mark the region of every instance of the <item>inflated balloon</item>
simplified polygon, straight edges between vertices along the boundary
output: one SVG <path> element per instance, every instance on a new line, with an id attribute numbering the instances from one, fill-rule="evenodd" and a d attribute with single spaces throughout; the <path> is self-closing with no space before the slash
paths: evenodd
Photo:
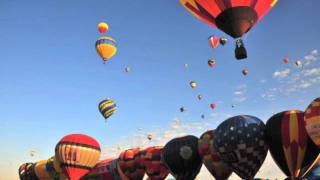
<path id="1" fill-rule="evenodd" d="M 18 170 L 20 180 L 38 180 L 38 179 L 35 173 L 34 168 L 34 163 L 26 163 L 22 164 L 19 168 L 19 172 Z"/>
<path id="2" fill-rule="evenodd" d="M 181 107 L 180 109 L 180 113 L 181 111 L 182 113 L 185 112 L 185 108 L 183 107 Z"/>
<path id="3" fill-rule="evenodd" d="M 268 149 L 268 146 L 266 141 L 265 128 L 263 121 L 256 117 L 248 115 L 238 115 L 230 118 L 226 120 L 219 125 L 214 132 L 214 146 L 218 153 L 220 157 L 237 175 L 243 179 L 253 179 L 253 178 L 260 168 L 266 157 Z"/>
<path id="4" fill-rule="evenodd" d="M 202 100 L 203 96 L 201 95 L 199 95 L 197 96 L 198 100 Z"/>
<path id="5" fill-rule="evenodd" d="M 186 69 L 190 66 L 188 64 L 184 64 L 184 66 Z"/>
<path id="6" fill-rule="evenodd" d="M 284 63 L 288 64 L 289 62 L 289 58 L 284 58 L 283 61 Z"/>
<path id="7" fill-rule="evenodd" d="M 208 63 L 209 67 L 215 67 L 216 63 L 216 61 L 212 59 L 208 60 Z"/>
<path id="8" fill-rule="evenodd" d="M 299 60 L 298 59 L 295 63 L 296 66 L 301 67 L 302 66 L 302 62 Z"/>
<path id="9" fill-rule="evenodd" d="M 106 120 L 107 119 L 117 110 L 116 105 L 111 99 L 107 98 L 106 99 L 100 102 L 98 107 L 100 112 L 103 116 Z"/>
<path id="10" fill-rule="evenodd" d="M 125 72 L 127 73 L 131 71 L 131 68 L 129 67 L 125 67 Z"/>
<path id="11" fill-rule="evenodd" d="M 31 150 L 30 153 L 31 158 L 32 157 L 35 156 L 36 152 L 35 150 Z"/>
<path id="12" fill-rule="evenodd" d="M 191 88 L 194 89 L 197 87 L 197 83 L 195 81 L 191 81 L 190 84 Z"/>
<path id="13" fill-rule="evenodd" d="M 36 161 L 34 168 L 35 173 L 38 178 L 38 179 L 43 180 L 51 180 L 51 177 L 49 173 L 46 168 L 46 165 L 48 160 L 41 160 L 37 162 Z"/>
<path id="14" fill-rule="evenodd" d="M 100 33 L 106 33 L 108 30 L 108 24 L 104 22 L 100 22 L 98 25 L 98 29 Z"/>
<path id="15" fill-rule="evenodd" d="M 180 3 L 192 14 L 201 20 L 208 24 L 221 30 L 232 37 L 235 38 L 240 38 L 252 28 L 277 2 L 277 0 L 255 0 L 257 1 L 245 0 L 238 1 L 234 0 L 180 0 Z M 236 56 L 237 59 L 242 59 L 247 57 L 245 49 L 242 40 L 238 39 L 237 43 Z"/>
<path id="16" fill-rule="evenodd" d="M 163 180 L 168 176 L 169 172 L 169 171 L 166 166 L 165 166 L 161 160 L 161 154 L 163 147 L 161 146 L 157 146 L 153 147 L 149 147 L 145 149 L 143 154 L 142 157 L 143 162 L 146 172 L 150 180 Z"/>
<path id="17" fill-rule="evenodd" d="M 274 160 L 279 167 L 288 177 L 295 178 L 301 178 L 306 173 L 307 173 L 311 166 L 316 160 L 319 153 L 319 151 L 317 148 L 309 138 L 305 129 L 304 112 L 297 110 L 291 110 L 278 113 L 274 115 L 268 120 L 266 125 L 267 129 L 267 138 L 271 154 Z"/>
<path id="18" fill-rule="evenodd" d="M 110 37 L 102 36 L 104 37 L 101 37 L 97 40 L 95 45 L 97 53 L 98 53 L 104 62 L 104 63 L 114 56 L 116 54 L 117 50 L 116 43 L 114 39 Z"/>
<path id="19" fill-rule="evenodd" d="M 122 180 L 119 173 L 118 159 L 115 159 L 111 161 L 110 167 L 110 171 L 112 176 L 114 180 Z"/>
<path id="20" fill-rule="evenodd" d="M 64 137 L 60 140 L 56 146 L 55 151 L 55 155 L 61 163 L 60 167 L 61 166 L 63 170 L 67 177 L 71 180 L 79 180 L 83 176 L 89 172 L 98 162 L 101 152 L 99 143 L 91 137 L 83 134 L 71 134 Z"/>
<path id="21" fill-rule="evenodd" d="M 244 76 L 248 75 L 248 70 L 247 69 L 243 69 L 242 73 Z"/>
<path id="22" fill-rule="evenodd" d="M 316 145 L 320 148 L 320 97 L 315 99 L 310 103 L 310 104 L 305 111 L 304 121 L 305 121 L 306 132 L 307 132 L 309 136 Z"/>
<path id="23" fill-rule="evenodd" d="M 210 104 L 210 108 L 213 109 L 217 108 L 216 107 L 216 105 L 217 104 L 214 103 Z"/>
<path id="24" fill-rule="evenodd" d="M 54 156 L 47 160 L 46 167 L 46 169 L 49 174 L 51 178 L 51 179 L 58 180 L 66 179 L 61 168 L 60 167 L 60 162 L 57 162 L 57 158 Z"/>
<path id="25" fill-rule="evenodd" d="M 198 142 L 198 147 L 199 155 L 201 156 L 203 163 L 211 174 L 213 176 L 217 179 L 220 180 L 227 180 L 229 176 L 230 176 L 232 172 L 230 168 L 222 161 L 217 151 L 215 150 L 214 145 L 214 130 L 209 130 L 204 133 L 201 136 Z"/>
<path id="26" fill-rule="evenodd" d="M 201 116 L 202 119 L 205 119 L 205 115 L 203 113 Z"/>
<path id="27" fill-rule="evenodd" d="M 106 160 L 99 161 L 96 165 L 90 172 L 90 173 L 83 177 L 82 180 L 100 179 L 103 180 L 113 180 L 113 177 L 110 170 L 110 166 L 112 162 L 113 159 L 104 159 Z"/>
<path id="28" fill-rule="evenodd" d="M 144 167 L 140 166 L 142 165 L 140 161 L 141 159 L 141 154 L 142 149 L 138 148 L 134 148 L 136 149 L 130 149 L 123 151 L 120 155 L 118 159 L 118 164 L 125 177 L 129 179 L 142 180 L 144 176 L 145 172 Z"/>
<path id="29" fill-rule="evenodd" d="M 200 170 L 202 165 L 201 158 L 198 153 L 198 138 L 191 135 L 175 138 L 169 141 L 163 148 L 161 157 L 162 161 L 170 171 L 171 174 L 178 180 L 192 180 L 196 177 Z"/>
<path id="30" fill-rule="evenodd" d="M 304 177 L 305 178 L 308 180 L 319 180 L 320 178 L 320 161 L 318 161 L 312 168 Z"/>
<path id="31" fill-rule="evenodd" d="M 220 44 L 225 45 L 227 42 L 228 41 L 227 38 L 220 38 Z"/>
<path id="32" fill-rule="evenodd" d="M 152 140 L 152 136 L 153 138 L 152 134 L 149 134 L 148 133 L 147 138 L 149 141 Z"/>
<path id="33" fill-rule="evenodd" d="M 209 37 L 209 43 L 212 48 L 217 48 L 220 42 L 220 38 L 216 36 L 213 36 Z"/>

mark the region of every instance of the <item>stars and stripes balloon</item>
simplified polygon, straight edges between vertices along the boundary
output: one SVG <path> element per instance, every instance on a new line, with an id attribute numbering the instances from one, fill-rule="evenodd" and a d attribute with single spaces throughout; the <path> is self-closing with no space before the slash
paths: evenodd
<path id="1" fill-rule="evenodd" d="M 237 175 L 243 179 L 253 179 L 253 178 L 260 168 L 266 157 L 268 149 L 265 133 L 265 126 L 263 122 L 258 118 L 253 116 L 247 115 L 238 115 L 230 118 L 226 120 L 219 125 L 214 132 L 214 146 L 218 153 L 220 157 Z"/>
<path id="2" fill-rule="evenodd" d="M 60 140 L 56 146 L 55 151 L 55 155 L 59 160 L 61 162 L 60 166 L 61 166 L 66 176 L 71 180 L 79 180 L 83 176 L 89 172 L 98 162 L 100 156 L 100 152 L 101 152 L 99 143 L 91 137 L 83 134 L 71 134 L 64 137 Z"/>
<path id="3" fill-rule="evenodd" d="M 171 174 L 178 180 L 192 180 L 196 177 L 200 170 L 202 165 L 201 157 L 199 156 L 198 149 L 198 138 L 191 135 L 175 138 L 166 143 L 162 151 L 161 157 L 162 161 L 170 171 Z"/>
<path id="4" fill-rule="evenodd" d="M 266 124 L 267 130 L 267 139 L 272 157 L 281 170 L 289 177 L 295 178 L 299 178 L 303 177 L 305 173 L 307 173 L 311 166 L 316 160 L 319 153 L 319 149 L 315 146 L 308 136 L 305 127 L 304 116 L 304 112 L 297 110 L 291 110 L 278 113 L 274 115 L 268 120 Z"/>
<path id="5" fill-rule="evenodd" d="M 201 156 L 203 163 L 211 174 L 213 176 L 217 179 L 220 180 L 227 180 L 229 176 L 230 176 L 232 172 L 230 168 L 223 162 L 214 147 L 214 140 L 215 142 L 214 134 L 214 130 L 208 130 L 202 134 L 198 142 L 198 147 L 199 155 Z"/>

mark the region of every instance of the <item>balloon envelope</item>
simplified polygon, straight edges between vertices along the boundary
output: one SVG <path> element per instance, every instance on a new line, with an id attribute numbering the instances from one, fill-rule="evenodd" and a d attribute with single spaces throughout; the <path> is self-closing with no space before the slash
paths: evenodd
<path id="1" fill-rule="evenodd" d="M 142 157 L 143 163 L 146 170 L 146 173 L 150 179 L 151 180 L 163 180 L 168 176 L 169 172 L 169 171 L 166 166 L 165 166 L 161 160 L 161 154 L 163 147 L 161 146 L 157 146 L 153 147 L 149 147 L 145 149 L 143 154 Z"/>
<path id="2" fill-rule="evenodd" d="M 315 98 L 310 104 L 305 111 L 305 115 L 304 119 L 306 128 L 306 132 L 307 132 L 309 136 L 316 145 L 320 148 L 320 98 Z"/>
<path id="3" fill-rule="evenodd" d="M 100 22 L 98 25 L 98 29 L 100 33 L 106 33 L 108 30 L 108 24 L 104 22 Z"/>
<path id="4" fill-rule="evenodd" d="M 209 43 L 212 48 L 217 48 L 220 42 L 220 38 L 216 36 L 213 36 L 209 37 Z"/>
<path id="5" fill-rule="evenodd" d="M 61 162 L 61 166 L 64 172 L 70 180 L 79 180 L 83 176 L 89 172 L 98 162 L 100 155 L 100 145 L 96 140 L 89 136 L 82 134 L 71 134 L 64 137 L 60 140 L 56 146 L 55 151 L 55 155 L 59 160 Z"/>
<path id="6" fill-rule="evenodd" d="M 142 149 L 138 148 L 134 148 L 136 149 L 130 149 L 123 151 L 120 155 L 118 159 L 118 164 L 125 177 L 129 179 L 142 180 L 144 176 L 145 172 L 144 167 L 142 167 L 141 160 Z"/>
<path id="7" fill-rule="evenodd" d="M 113 113 L 117 110 L 115 102 L 108 98 L 106 98 L 106 99 L 100 102 L 98 107 L 100 112 L 103 116 L 106 120 L 107 119 L 112 115 L 113 115 Z"/>
<path id="8" fill-rule="evenodd" d="M 116 43 L 114 39 L 110 37 L 104 36 L 102 37 L 101 37 L 97 40 L 95 45 L 97 53 L 98 53 L 104 62 L 108 61 L 111 58 L 116 54 L 117 50 Z"/>
<path id="9" fill-rule="evenodd" d="M 214 146 L 222 160 L 240 177 L 243 179 L 253 179 L 253 178 L 260 168 L 265 159 L 268 150 L 268 146 L 266 141 L 265 130 L 265 126 L 263 122 L 258 118 L 253 116 L 247 115 L 238 115 L 230 118 L 226 120 L 219 125 L 214 132 L 215 141 L 214 142 Z"/>
<path id="10" fill-rule="evenodd" d="M 173 176 L 178 180 L 194 180 L 201 168 L 202 164 L 201 158 L 198 153 L 198 138 L 191 135 L 175 138 L 169 141 L 163 148 L 161 157 L 162 161 L 170 171 Z"/>
<path id="11" fill-rule="evenodd" d="M 319 151 L 317 148 L 308 137 L 305 129 L 304 116 L 304 112 L 297 110 L 291 110 L 278 113 L 274 115 L 268 120 L 266 125 L 267 129 L 267 138 L 271 154 L 274 160 L 281 170 L 289 177 L 293 177 L 298 178 L 303 177 L 304 173 L 306 173 L 310 167 L 317 158 Z"/>
<path id="12" fill-rule="evenodd" d="M 215 149 L 213 143 L 214 145 L 214 130 L 209 130 L 205 132 L 201 135 L 201 136 L 198 143 L 198 147 L 199 155 L 201 156 L 203 163 L 211 174 L 213 176 L 217 179 L 220 180 L 227 180 L 229 176 L 230 176 L 232 172 L 230 168 L 222 161 L 218 153 Z"/>

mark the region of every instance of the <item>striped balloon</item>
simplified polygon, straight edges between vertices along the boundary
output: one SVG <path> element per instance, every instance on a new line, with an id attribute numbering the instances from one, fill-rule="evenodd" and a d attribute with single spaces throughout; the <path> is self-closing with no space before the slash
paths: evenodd
<path id="1" fill-rule="evenodd" d="M 20 180 L 38 180 L 38 179 L 34 171 L 34 163 L 26 163 L 22 164 L 19 168 L 19 176 Z"/>
<path id="2" fill-rule="evenodd" d="M 306 130 L 309 136 L 316 145 L 320 148 L 320 98 L 314 99 L 305 111 L 305 115 L 304 119 L 306 124 Z"/>
<path id="3" fill-rule="evenodd" d="M 35 173 L 38 178 L 38 179 L 43 180 L 51 180 L 51 177 L 49 173 L 46 168 L 46 165 L 48 160 L 41 160 L 35 163 L 35 168 L 34 166 Z"/>
<path id="4" fill-rule="evenodd" d="M 90 171 L 90 173 L 83 177 L 81 180 L 101 179 L 104 180 L 114 180 L 113 176 L 112 175 L 110 170 L 110 166 L 112 162 L 113 159 L 106 159 L 98 162 L 94 168 Z"/>
<path id="5" fill-rule="evenodd" d="M 310 168 L 317 159 L 318 153 L 319 155 L 319 150 L 309 138 L 305 129 L 304 112 L 297 110 L 291 110 L 278 113 L 274 115 L 268 120 L 266 124 L 267 130 L 267 139 L 272 157 L 281 170 L 289 177 L 297 178 L 301 178 Z"/>
<path id="6" fill-rule="evenodd" d="M 142 167 L 140 162 L 141 158 L 142 150 L 143 149 L 137 148 L 133 149 L 130 149 L 123 151 L 120 155 L 118 159 L 118 164 L 122 172 L 125 176 L 125 177 L 129 179 L 142 180 L 144 176 L 145 172 L 143 165 Z"/>
<path id="7" fill-rule="evenodd" d="M 61 166 L 63 170 L 67 177 L 71 180 L 79 180 L 83 176 L 89 172 L 98 162 L 100 155 L 101 149 L 100 151 L 100 146 L 96 140 L 86 135 L 80 134 L 71 134 L 62 138 L 56 146 L 55 151 L 55 155 L 61 163 L 60 167 Z"/>
<path id="8" fill-rule="evenodd" d="M 108 61 L 111 58 L 116 54 L 117 50 L 116 43 L 114 39 L 110 37 L 104 36 L 102 37 L 101 37 L 97 40 L 95 45 L 97 53 L 98 53 L 104 62 Z"/>
<path id="9" fill-rule="evenodd" d="M 62 179 L 66 179 L 63 173 L 61 168 L 60 167 L 60 162 L 58 162 L 57 158 L 54 156 L 47 160 L 46 167 L 46 169 L 50 175 L 51 179 L 57 180 Z"/>
<path id="10" fill-rule="evenodd" d="M 103 116 L 106 120 L 107 119 L 117 110 L 116 105 L 113 101 L 108 98 L 100 102 L 98 107 L 100 112 Z"/>

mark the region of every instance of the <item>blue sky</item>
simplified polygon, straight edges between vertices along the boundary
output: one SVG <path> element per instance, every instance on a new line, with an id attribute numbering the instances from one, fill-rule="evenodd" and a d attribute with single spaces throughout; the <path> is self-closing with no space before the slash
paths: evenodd
<path id="1" fill-rule="evenodd" d="M 62 136 L 71 133 L 85 133 L 97 139 L 103 147 L 110 147 L 120 143 L 125 144 L 125 140 L 136 135 L 138 127 L 148 133 L 167 129 L 174 118 L 179 117 L 186 127 L 195 123 L 214 128 L 229 115 L 250 114 L 265 120 L 275 112 L 291 109 L 304 109 L 319 93 L 319 51 L 320 13 L 317 8 L 320 4 L 318 0 L 303 1 L 299 0 L 282 1 L 260 22 L 250 31 L 245 40 L 249 58 L 243 61 L 236 61 L 234 57 L 234 44 L 231 38 L 226 46 L 211 50 L 206 39 L 211 35 L 228 36 L 218 30 L 210 27 L 189 14 L 177 1 L 165 0 L 152 1 L 144 0 L 135 1 L 129 0 L 87 1 L 83 0 L 29 1 L 2 0 L 0 8 L 0 45 L 1 61 L 0 70 L 1 128 L 0 135 L 2 141 L 0 169 L 6 172 L 3 180 L 17 178 L 17 167 L 24 162 L 49 158 L 54 152 L 55 145 Z M 94 44 L 99 35 L 95 26 L 101 21 L 106 21 L 111 29 L 108 34 L 117 40 L 118 53 L 105 66 L 96 53 Z M 118 111 L 105 123 L 97 108 L 98 103 L 105 97 L 109 97 L 117 102 Z M 206 65 L 209 58 L 214 58 L 218 65 L 212 70 Z M 300 59 L 307 65 L 303 68 L 296 68 L 293 64 L 296 59 Z M 198 82 L 198 88 L 193 90 L 188 86 L 191 80 Z M 188 114 L 181 114 L 178 109 L 183 105 L 188 109 Z M 32 158 L 28 156 L 31 149 L 37 149 L 37 155 Z M 291 64 L 285 65 L 282 61 L 282 57 L 289 57 Z M 211 102 L 217 103 L 217 108 L 213 111 L 208 107 Z M 240 72 L 246 67 L 249 71 L 249 75 L 245 77 Z M 128 74 L 124 73 L 125 66 L 130 66 L 133 71 Z M 204 96 L 204 101 L 198 101 L 196 97 L 199 93 Z M 198 135 L 203 131 L 199 129 L 189 132 Z M 200 114 L 206 114 L 206 119 L 201 121 Z M 184 63 L 189 63 L 189 69 L 184 69 Z M 235 108 L 231 108 L 231 104 L 235 104 Z"/>

